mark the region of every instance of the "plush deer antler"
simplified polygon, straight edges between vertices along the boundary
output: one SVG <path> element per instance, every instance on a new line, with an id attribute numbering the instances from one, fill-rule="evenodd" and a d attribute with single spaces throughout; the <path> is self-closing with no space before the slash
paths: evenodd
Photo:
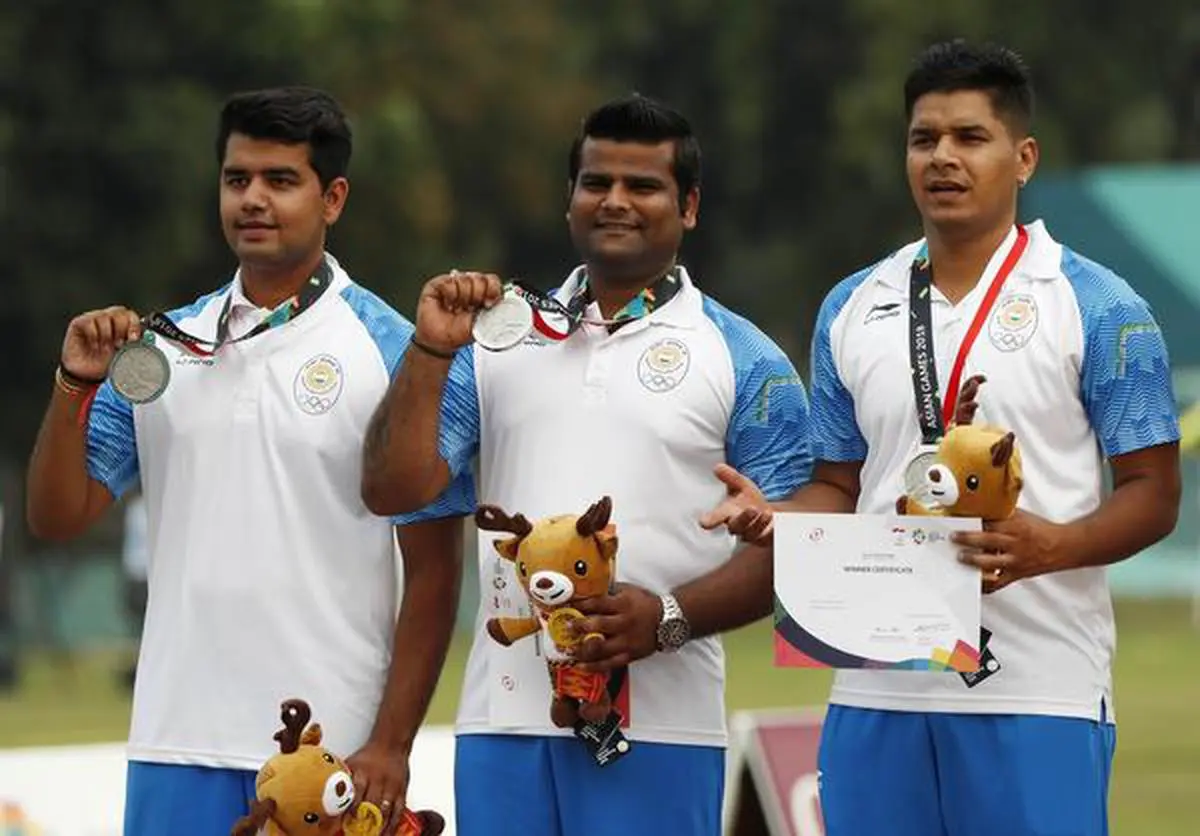
<path id="1" fill-rule="evenodd" d="M 612 502 L 610 496 L 605 496 L 595 503 L 582 515 L 578 519 L 576 523 L 576 532 L 583 537 L 589 537 L 603 529 L 608 523 L 612 509 Z"/>
<path id="2" fill-rule="evenodd" d="M 992 456 L 992 464 L 996 467 L 1001 467 L 1006 465 L 1012 458 L 1014 452 L 1015 442 L 1015 435 L 1011 432 L 1007 432 L 1001 439 L 993 444 L 990 449 Z"/>
<path id="3" fill-rule="evenodd" d="M 297 699 L 288 699 L 282 704 L 281 717 L 284 727 L 274 735 L 274 739 L 279 742 L 281 754 L 289 754 L 295 752 L 299 748 L 305 727 L 311 718 L 311 709 L 305 701 Z"/>
<path id="4" fill-rule="evenodd" d="M 231 836 L 256 836 L 264 825 L 271 819 L 277 808 L 276 802 L 272 799 L 255 801 L 249 814 L 237 820 L 231 831 Z"/>
<path id="5" fill-rule="evenodd" d="M 523 515 L 519 513 L 511 517 L 496 505 L 482 505 L 477 508 L 475 515 L 476 526 L 483 530 L 508 532 L 521 537 L 527 536 L 532 530 L 533 526 Z"/>
<path id="6" fill-rule="evenodd" d="M 971 424 L 978 408 L 977 394 L 982 383 L 986 382 L 986 377 L 981 374 L 970 376 L 964 383 L 959 394 L 955 408 L 953 423 L 961 425 Z"/>

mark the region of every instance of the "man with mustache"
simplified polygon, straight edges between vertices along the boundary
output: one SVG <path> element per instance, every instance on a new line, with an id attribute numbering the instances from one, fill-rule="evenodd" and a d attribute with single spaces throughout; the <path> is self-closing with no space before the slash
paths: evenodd
<path id="1" fill-rule="evenodd" d="M 582 261 L 544 306 L 558 316 L 537 317 L 492 274 L 469 272 L 440 276 L 427 283 L 417 306 L 416 335 L 366 441 L 363 497 L 378 514 L 418 508 L 478 462 L 481 499 L 531 518 L 586 510 L 601 495 L 610 495 L 617 539 L 617 592 L 579 605 L 635 642 L 616 644 L 616 694 L 632 749 L 601 767 L 584 743 L 550 722 L 550 678 L 532 640 L 501 647 L 480 628 L 472 650 L 459 710 L 456 761 L 457 831 L 465 836 L 597 836 L 720 833 L 726 738 L 722 649 L 715 636 L 689 642 L 687 622 L 669 591 L 727 560 L 735 543 L 726 534 L 700 530 L 696 518 L 720 499 L 721 487 L 708 474 L 722 460 L 753 474 L 768 496 L 784 498 L 802 484 L 808 473 L 805 392 L 789 360 L 762 332 L 697 289 L 678 255 L 684 235 L 698 224 L 701 149 L 685 117 L 660 103 L 636 95 L 607 103 L 588 115 L 568 157 L 568 228 Z M 516 615 L 522 599 L 510 561 L 500 562 L 486 531 L 479 542 L 481 617 Z"/>
<path id="2" fill-rule="evenodd" d="M 892 513 L 910 463 L 942 434 L 959 387 L 981 374 L 973 420 L 1013 430 L 1023 455 L 1024 485 L 1017 514 L 960 537 L 965 562 L 980 567 L 984 592 L 983 622 L 989 633 L 978 675 L 873 670 L 838 671 L 819 753 L 822 804 L 828 836 L 1050 836 L 1099 836 L 1107 832 L 1107 795 L 1115 738 L 1111 673 L 1116 631 L 1104 567 L 1137 553 L 1172 532 L 1180 499 L 1179 432 L 1165 341 L 1148 306 L 1125 280 L 1053 239 L 1044 222 L 1017 223 L 1018 194 L 1037 169 L 1038 147 L 1031 133 L 1033 93 L 1027 70 L 1012 50 L 954 42 L 934 45 L 921 55 L 904 86 L 908 180 L 925 235 L 839 283 L 825 298 L 816 324 L 811 355 L 812 481 L 776 511 Z M 728 499 L 703 520 L 756 542 L 709 575 L 674 592 L 694 631 L 705 636 L 769 615 L 772 605 L 771 508 L 747 476 L 722 466 Z M 1113 477 L 1110 496 L 1102 491 L 1105 464 Z"/>

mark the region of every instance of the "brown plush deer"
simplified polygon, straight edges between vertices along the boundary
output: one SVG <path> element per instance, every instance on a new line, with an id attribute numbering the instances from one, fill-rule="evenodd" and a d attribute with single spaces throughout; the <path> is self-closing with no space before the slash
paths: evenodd
<path id="1" fill-rule="evenodd" d="M 254 836 L 261 831 L 270 836 L 377 836 L 383 828 L 383 818 L 378 808 L 368 803 L 355 804 L 355 790 L 349 768 L 343 760 L 321 746 L 322 732 L 319 724 L 308 725 L 312 711 L 304 700 L 290 699 L 282 703 L 281 717 L 284 727 L 273 736 L 280 745 L 280 753 L 274 756 L 259 770 L 256 780 L 256 797 L 249 814 L 235 823 L 230 836 Z M 402 836 L 437 836 L 444 828 L 444 818 L 432 811 L 413 812 L 405 809 L 398 833 Z"/>
<path id="2" fill-rule="evenodd" d="M 574 650 L 583 642 L 601 639 L 597 633 L 579 638 L 572 624 L 583 616 L 572 604 L 582 599 L 609 593 L 612 584 L 618 542 L 615 526 L 609 522 L 612 509 L 611 499 L 605 496 L 580 516 L 566 515 L 553 516 L 531 523 L 519 513 L 511 517 L 495 505 L 481 505 L 474 516 L 481 530 L 508 532 L 515 536 L 493 541 L 499 556 L 513 563 L 518 577 L 533 607 L 534 615 L 522 618 L 491 618 L 487 623 L 488 634 L 504 647 L 540 632 L 552 682 L 551 720 L 558 727 L 571 727 L 580 719 L 596 724 L 606 719 L 613 705 L 607 689 L 608 675 L 579 671 L 574 662 Z"/>
<path id="3" fill-rule="evenodd" d="M 968 516 L 990 521 L 1006 519 L 1014 513 L 1023 486 L 1022 461 L 1014 433 L 994 427 L 972 424 L 978 406 L 977 395 L 985 376 L 975 375 L 966 381 L 956 404 L 954 421 L 940 442 L 936 457 L 924 476 L 928 492 L 936 504 L 928 507 L 911 496 L 898 497 L 896 508 L 898 514 L 921 516 Z"/>

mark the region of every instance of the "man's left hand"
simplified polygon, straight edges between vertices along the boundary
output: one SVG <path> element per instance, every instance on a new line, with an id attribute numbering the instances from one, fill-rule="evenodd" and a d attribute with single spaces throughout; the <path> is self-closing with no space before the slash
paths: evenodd
<path id="1" fill-rule="evenodd" d="M 409 779 L 408 751 L 375 741 L 369 741 L 346 760 L 354 781 L 356 802 L 369 802 L 378 807 L 385 823 L 379 836 L 394 836 L 401 822 Z"/>
<path id="2" fill-rule="evenodd" d="M 1066 527 L 1019 509 L 1012 517 L 1002 521 L 984 523 L 984 530 L 979 532 L 958 532 L 953 535 L 953 541 L 963 548 L 959 558 L 962 562 L 979 567 L 982 571 L 984 594 L 993 593 L 1019 580 L 1068 568 L 1070 556 L 1066 547 Z"/>
<path id="3" fill-rule="evenodd" d="M 574 605 L 586 617 L 574 624 L 575 634 L 581 639 L 589 633 L 600 633 L 604 639 L 581 642 L 576 651 L 576 659 L 584 670 L 599 672 L 610 671 L 651 655 L 657 651 L 657 629 L 662 616 L 662 606 L 658 596 L 640 587 L 619 582 L 612 593 L 582 600 Z"/>

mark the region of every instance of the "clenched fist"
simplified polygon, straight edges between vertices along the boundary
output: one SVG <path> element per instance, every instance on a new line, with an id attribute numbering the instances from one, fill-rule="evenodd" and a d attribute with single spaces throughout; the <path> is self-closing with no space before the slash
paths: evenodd
<path id="1" fill-rule="evenodd" d="M 88 312 L 75 317 L 68 326 L 62 348 L 61 363 L 65 371 L 76 378 L 89 381 L 100 381 L 106 377 L 110 363 L 117 349 L 126 342 L 141 338 L 141 322 L 137 313 L 127 308 L 115 306 L 101 310 Z"/>
<path id="2" fill-rule="evenodd" d="M 423 344 L 437 350 L 449 353 L 471 342 L 474 319 L 478 312 L 495 304 L 502 297 L 502 283 L 497 275 L 489 273 L 452 271 L 429 280 L 423 288 L 418 303 L 415 327 L 415 338 Z"/>

